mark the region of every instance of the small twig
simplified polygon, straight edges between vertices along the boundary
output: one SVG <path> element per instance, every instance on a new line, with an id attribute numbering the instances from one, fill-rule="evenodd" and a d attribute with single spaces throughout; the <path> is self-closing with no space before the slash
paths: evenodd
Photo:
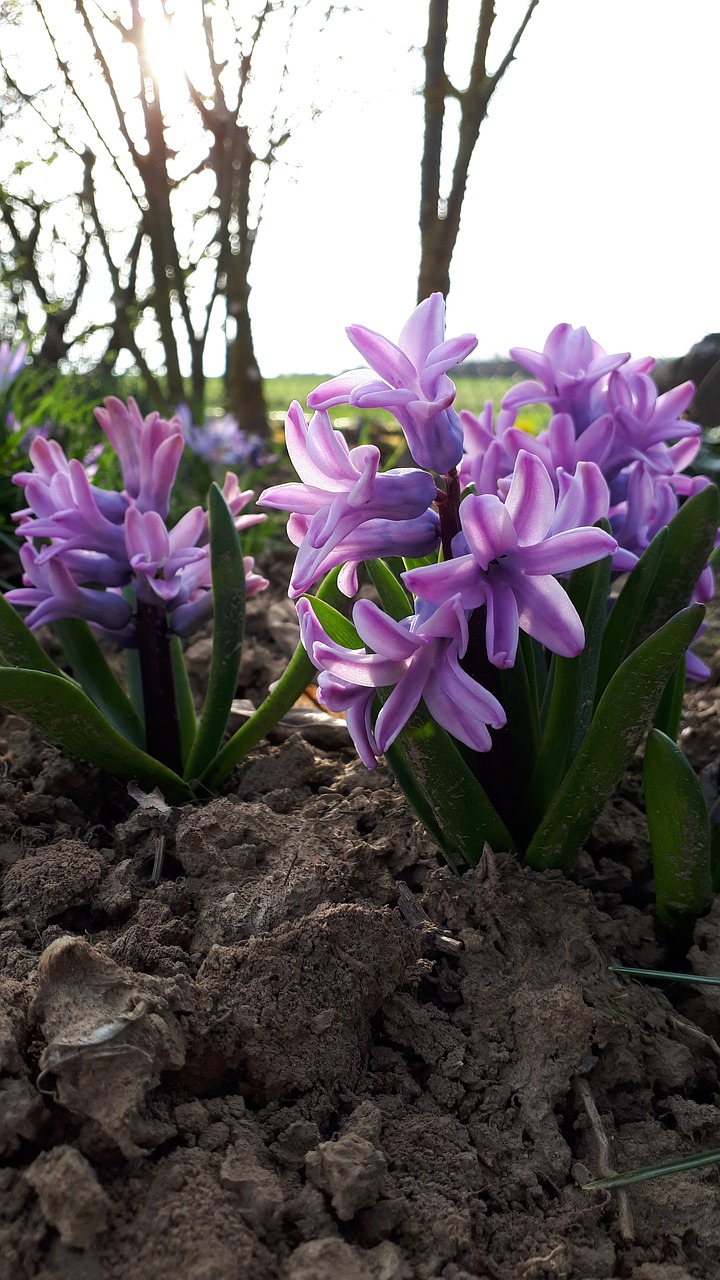
<path id="1" fill-rule="evenodd" d="M 398 894 L 398 905 L 401 913 L 410 926 L 425 933 L 437 951 L 450 955 L 457 956 L 464 950 L 463 942 L 440 930 L 431 920 L 420 904 L 417 898 L 404 881 L 395 881 Z"/>
<path id="2" fill-rule="evenodd" d="M 615 1176 L 616 1171 L 612 1167 L 610 1156 L 610 1145 L 588 1081 L 581 1078 L 575 1080 L 575 1088 L 585 1110 L 596 1140 L 598 1169 L 602 1178 Z M 624 1189 L 617 1189 L 618 1215 L 620 1230 L 623 1240 L 634 1241 L 634 1231 L 627 1193 Z"/>
<path id="3" fill-rule="evenodd" d="M 165 835 L 159 834 L 156 841 L 153 865 L 150 879 L 152 884 L 157 885 L 162 881 L 165 846 Z"/>

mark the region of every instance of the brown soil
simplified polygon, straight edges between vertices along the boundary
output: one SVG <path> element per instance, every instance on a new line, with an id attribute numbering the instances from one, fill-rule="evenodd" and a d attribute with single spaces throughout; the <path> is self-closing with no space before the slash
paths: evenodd
<path id="1" fill-rule="evenodd" d="M 493 1280 L 715 1279 L 720 1272 L 720 1192 L 716 1167 L 635 1187 L 624 1199 L 582 1185 L 610 1167 L 627 1169 L 720 1146 L 718 1087 L 720 995 L 630 982 L 609 972 L 609 963 L 667 964 L 652 918 L 647 842 L 633 778 L 601 818 L 574 881 L 525 871 L 500 852 L 458 881 L 443 867 L 382 766 L 372 776 L 354 759 L 341 727 L 310 718 L 304 730 L 253 754 L 222 797 L 172 811 L 64 757 L 12 717 L 0 729 L 5 768 L 0 784 L 0 1187 L 0 1279 L 15 1280 Z M 251 698 L 278 672 L 295 637 L 284 604 L 252 602 L 242 686 Z M 717 748 L 717 694 L 706 686 L 693 695 L 684 739 L 696 765 L 708 764 Z M 689 963 L 699 973 L 720 973 L 720 911 L 699 924 Z M 202 668 L 208 644 L 200 640 L 191 658 Z"/>

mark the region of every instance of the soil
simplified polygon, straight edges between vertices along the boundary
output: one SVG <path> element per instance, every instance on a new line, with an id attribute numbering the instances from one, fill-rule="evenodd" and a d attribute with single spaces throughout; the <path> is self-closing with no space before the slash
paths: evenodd
<path id="1" fill-rule="evenodd" d="M 0 1280 L 555 1280 L 705 1280 L 720 1274 L 720 1184 L 717 1166 L 637 1185 L 624 1195 L 584 1189 L 590 1178 L 720 1147 L 720 995 L 715 989 L 648 985 L 610 973 L 609 964 L 668 966 L 668 954 L 654 927 L 646 833 L 633 774 L 601 817 L 573 880 L 524 870 L 501 851 L 486 850 L 478 868 L 457 879 L 444 867 L 383 766 L 370 775 L 355 758 L 342 723 L 303 709 L 234 774 L 223 796 L 175 810 L 63 756 L 14 716 L 0 726 L 4 776 L 0 778 Z M 296 642 L 292 611 L 277 593 L 251 601 L 240 696 L 258 700 Z M 716 797 L 718 692 L 708 684 L 689 696 L 683 742 Z M 720 902 L 698 926 L 686 966 L 699 974 L 720 973 Z M 189 655 L 199 686 L 210 642 L 201 638 Z"/>

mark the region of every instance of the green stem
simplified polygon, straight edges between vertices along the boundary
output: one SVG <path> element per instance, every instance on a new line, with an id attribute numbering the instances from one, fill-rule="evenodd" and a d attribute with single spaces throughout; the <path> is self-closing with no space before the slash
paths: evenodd
<path id="1" fill-rule="evenodd" d="M 136 627 L 137 643 L 141 674 L 146 736 L 147 753 L 181 776 L 183 769 L 180 730 L 175 691 L 170 645 L 170 639 L 165 610 L 138 600 L 137 604 Z"/>

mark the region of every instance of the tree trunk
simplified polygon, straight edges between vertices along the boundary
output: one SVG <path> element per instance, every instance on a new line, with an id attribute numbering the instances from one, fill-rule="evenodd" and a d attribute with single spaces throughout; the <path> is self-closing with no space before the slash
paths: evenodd
<path id="1" fill-rule="evenodd" d="M 269 429 L 262 380 L 255 356 L 250 316 L 246 296 L 241 302 L 237 300 L 232 313 L 237 325 L 235 337 L 228 343 L 225 382 L 227 411 L 235 417 L 241 430 L 249 434 L 259 434 L 264 440 L 269 436 Z"/>

